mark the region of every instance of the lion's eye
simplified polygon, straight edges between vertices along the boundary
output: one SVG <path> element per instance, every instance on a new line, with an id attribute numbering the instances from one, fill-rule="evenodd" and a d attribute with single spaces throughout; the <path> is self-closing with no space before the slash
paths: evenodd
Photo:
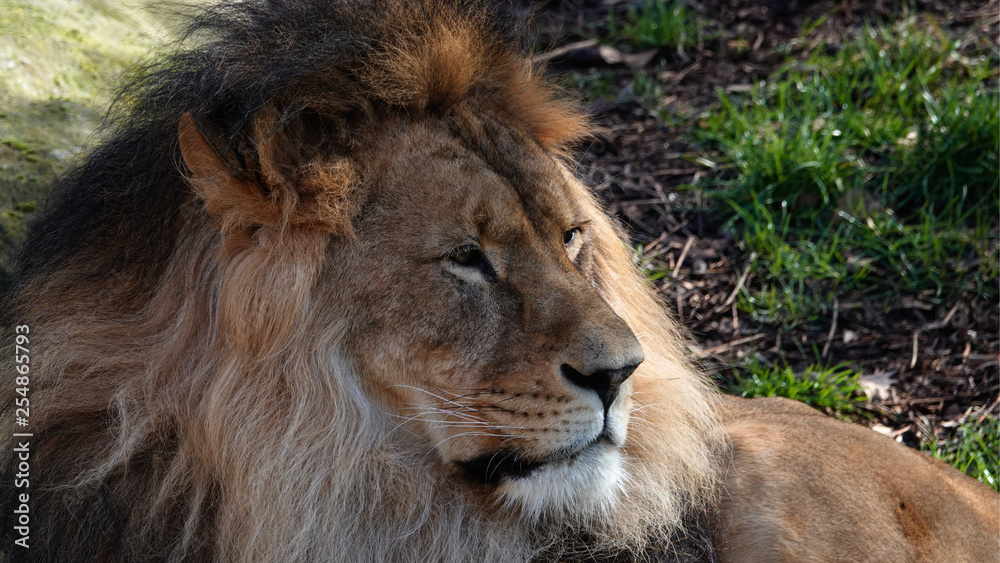
<path id="1" fill-rule="evenodd" d="M 576 262 L 579 256 L 583 246 L 583 234 L 581 225 L 568 230 L 563 233 L 564 247 L 568 256 L 571 261 Z"/>
<path id="2" fill-rule="evenodd" d="M 452 264 L 460 267 L 464 269 L 470 269 L 478 271 L 488 280 L 495 278 L 495 273 L 488 259 L 485 254 L 479 247 L 468 245 L 457 249 L 448 256 L 448 261 Z"/>
<path id="3" fill-rule="evenodd" d="M 579 227 L 575 227 L 569 230 L 564 233 L 564 245 L 569 248 L 577 239 L 581 230 Z"/>

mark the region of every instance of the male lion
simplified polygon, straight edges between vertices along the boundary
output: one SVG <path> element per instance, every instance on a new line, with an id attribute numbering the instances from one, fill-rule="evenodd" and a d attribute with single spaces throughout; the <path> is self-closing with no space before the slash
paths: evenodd
<path id="1" fill-rule="evenodd" d="M 513 18 L 468 0 L 248 0 L 207 11 L 190 30 L 200 44 L 150 69 L 123 93 L 111 138 L 59 186 L 60 198 L 21 254 L 19 279 L 4 304 L 3 327 L 27 327 L 31 352 L 29 445 L 7 433 L 3 548 L 10 558 L 57 561 L 520 561 L 533 560 L 912 561 L 986 561 L 998 554 L 998 495 L 959 472 L 859 427 L 845 425 L 789 401 L 720 398 L 687 363 L 681 337 L 640 274 L 614 225 L 561 158 L 586 124 L 529 63 Z M 28 450 L 28 470 L 10 452 Z M 29 513 L 28 535 L 14 527 Z M 30 487 L 10 478 L 27 470 Z M 18 397 L 8 383 L 5 406 Z"/>

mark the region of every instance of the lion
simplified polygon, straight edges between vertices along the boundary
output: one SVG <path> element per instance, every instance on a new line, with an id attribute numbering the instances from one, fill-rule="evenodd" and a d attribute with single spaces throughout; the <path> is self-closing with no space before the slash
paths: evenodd
<path id="1" fill-rule="evenodd" d="M 26 438 L 6 436 L 5 452 L 29 452 L 27 461 L 5 458 L 3 546 L 10 560 L 63 561 L 985 561 L 998 553 L 998 494 L 958 471 L 873 433 L 784 400 L 744 400 L 720 396 L 689 360 L 684 337 L 634 263 L 621 231 L 571 171 L 570 150 L 589 130 L 585 119 L 530 60 L 519 18 L 492 3 L 454 0 L 247 0 L 210 9 L 195 19 L 187 38 L 195 44 L 146 69 L 120 95 L 105 142 L 57 187 L 58 198 L 20 254 L 18 278 L 4 302 L 2 325 L 30 338 L 30 412 Z M 4 419 L 13 425 L 16 391 L 7 386 Z"/>

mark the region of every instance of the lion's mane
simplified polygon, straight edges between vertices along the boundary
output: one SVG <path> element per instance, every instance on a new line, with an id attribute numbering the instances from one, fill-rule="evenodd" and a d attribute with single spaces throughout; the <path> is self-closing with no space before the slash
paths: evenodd
<path id="1" fill-rule="evenodd" d="M 316 151 L 347 153 L 385 114 L 433 115 L 462 100 L 489 109 L 529 130 L 543 147 L 559 156 L 586 131 L 586 123 L 530 63 L 517 18 L 474 2 L 435 0 L 386 1 L 272 0 L 231 3 L 197 15 L 180 52 L 145 68 L 119 96 L 104 142 L 83 164 L 60 182 L 53 205 L 21 253 L 18 277 L 4 300 L 2 327 L 31 327 L 32 558 L 55 560 L 124 560 L 365 561 L 410 560 L 421 552 L 448 561 L 589 557 L 586 546 L 639 553 L 652 538 L 680 537 L 716 484 L 718 432 L 705 382 L 684 360 L 683 342 L 648 283 L 638 273 L 615 225 L 608 219 L 596 221 L 596 273 L 603 296 L 639 337 L 647 358 L 634 376 L 634 405 L 626 451 L 629 476 L 622 499 L 612 513 L 526 522 L 513 510 L 467 498 L 429 472 L 431 467 L 367 390 L 365 379 L 339 344 L 350 322 L 327 313 L 336 296 L 316 294 L 316 280 L 328 269 L 322 243 L 278 228 L 280 253 L 224 248 L 221 235 L 239 224 L 213 224 L 196 198 L 181 166 L 176 129 L 185 114 L 196 114 L 215 127 L 207 136 L 236 173 L 255 182 L 297 174 L 286 162 L 307 162 Z M 310 220 L 287 211 L 309 197 L 337 220 L 325 226 L 328 236 L 350 236 L 351 202 L 304 191 L 268 195 L 278 225 Z M 348 165 L 326 181 L 349 183 L 353 177 Z M 5 477 L 3 502 L 16 497 Z M 14 404 L 9 384 L 4 405 Z"/>

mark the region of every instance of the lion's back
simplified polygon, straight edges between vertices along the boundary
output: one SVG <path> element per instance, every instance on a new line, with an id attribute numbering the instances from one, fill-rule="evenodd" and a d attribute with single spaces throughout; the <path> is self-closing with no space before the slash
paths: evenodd
<path id="1" fill-rule="evenodd" d="M 994 561 L 1000 545 L 997 535 L 1000 525 L 998 497 L 989 487 L 934 459 L 858 425 L 844 423 L 799 403 L 784 399 L 745 399 L 722 397 L 718 411 L 733 448 L 718 518 L 726 539 L 720 547 L 726 561 Z"/>

